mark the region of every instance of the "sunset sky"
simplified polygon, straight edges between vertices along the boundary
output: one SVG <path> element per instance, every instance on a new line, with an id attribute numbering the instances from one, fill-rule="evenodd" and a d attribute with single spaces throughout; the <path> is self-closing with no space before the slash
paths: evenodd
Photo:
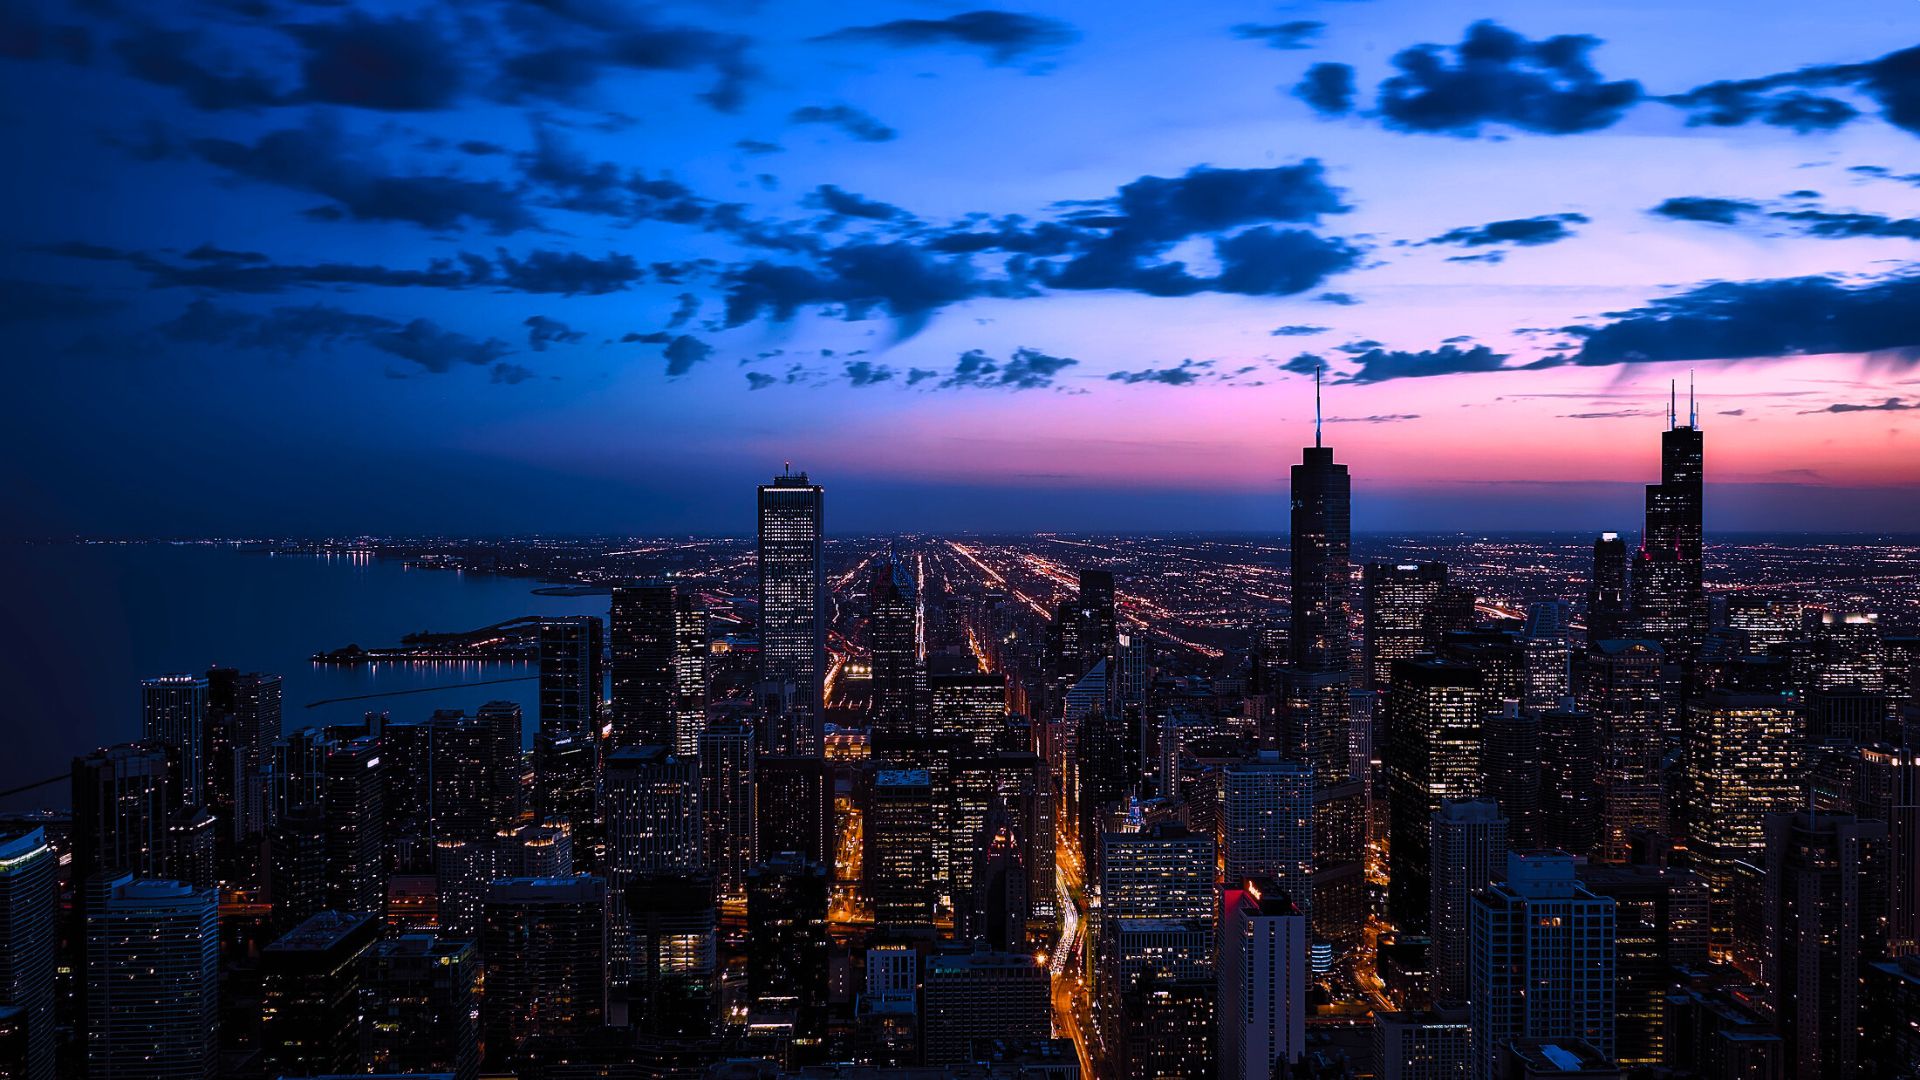
<path id="1" fill-rule="evenodd" d="M 1282 530 L 1287 467 L 1312 438 L 1314 366 L 1325 366 L 1325 437 L 1355 474 L 1357 528 L 1639 529 L 1639 485 L 1654 479 L 1670 384 L 1695 379 L 1708 456 L 1710 530 L 1920 530 L 1920 3 L 1586 2 L 1035 3 L 999 10 L 960 4 L 482 0 L 437 4 L 276 0 L 0 0 L 0 122 L 14 151 L 0 177 L 0 331 L 12 379 L 0 437 L 9 534 L 750 532 L 752 487 L 790 460 L 828 486 L 830 530 Z"/>

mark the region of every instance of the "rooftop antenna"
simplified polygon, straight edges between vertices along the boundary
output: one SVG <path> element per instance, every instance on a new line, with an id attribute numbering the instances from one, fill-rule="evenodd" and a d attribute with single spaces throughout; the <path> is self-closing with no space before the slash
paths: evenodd
<path id="1" fill-rule="evenodd" d="M 1323 364 L 1316 364 L 1315 375 L 1315 447 L 1320 448 L 1322 444 L 1321 431 L 1321 385 Z"/>
<path id="2" fill-rule="evenodd" d="M 1689 379 L 1690 427 L 1698 429 L 1698 417 L 1694 386 L 1694 372 L 1690 368 Z"/>
<path id="3" fill-rule="evenodd" d="M 1669 430 L 1677 426 L 1677 380 L 1670 380 Z"/>

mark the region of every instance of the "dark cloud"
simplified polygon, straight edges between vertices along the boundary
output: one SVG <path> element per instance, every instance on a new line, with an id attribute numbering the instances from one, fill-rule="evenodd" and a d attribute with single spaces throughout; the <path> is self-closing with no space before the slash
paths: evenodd
<path id="1" fill-rule="evenodd" d="M 442 328 L 431 320 L 418 317 L 397 330 L 372 333 L 366 338 L 367 343 L 380 350 L 411 361 L 431 372 L 444 373 L 457 364 L 488 366 L 510 351 L 505 342 L 492 338 L 482 340 Z"/>
<path id="2" fill-rule="evenodd" d="M 1608 411 L 1587 412 L 1571 414 L 1560 414 L 1560 418 L 1587 420 L 1594 420 L 1641 417 L 1657 414 L 1651 410 L 1639 409 L 1621 409 Z"/>
<path id="3" fill-rule="evenodd" d="M 877 221 L 895 221 L 912 218 L 910 214 L 898 207 L 846 191 L 833 184 L 822 184 L 806 199 L 806 205 L 838 216 L 859 218 Z"/>
<path id="4" fill-rule="evenodd" d="M 406 222 L 437 230 L 459 229 L 473 223 L 499 234 L 511 233 L 537 224 L 516 191 L 494 180 L 472 180 L 449 175 L 397 174 L 355 152 L 337 127 L 320 120 L 306 127 L 271 132 L 251 144 L 224 139 L 198 139 L 189 144 L 193 155 L 240 177 L 325 197 L 344 215 L 363 221 Z"/>
<path id="5" fill-rule="evenodd" d="M 897 131 L 861 110 L 842 104 L 828 106 L 804 106 L 791 111 L 789 121 L 796 124 L 823 124 L 835 127 L 857 140 L 869 142 L 885 142 L 897 138 Z"/>
<path id="6" fill-rule="evenodd" d="M 483 140 L 470 139 L 463 140 L 456 144 L 456 148 L 464 153 L 475 156 L 488 156 L 504 154 L 507 149 L 499 144 Z"/>
<path id="7" fill-rule="evenodd" d="M 1920 276 L 1902 275 L 1850 286 L 1827 276 L 1708 284 L 1615 316 L 1604 325 L 1565 328 L 1582 341 L 1573 362 L 1587 366 L 1643 362 L 1760 358 L 1807 354 L 1868 353 L 1909 366 L 1920 360 Z"/>
<path id="8" fill-rule="evenodd" d="M 889 366 L 876 364 L 863 360 L 845 362 L 844 373 L 851 386 L 857 388 L 875 385 L 893 380 L 896 374 Z"/>
<path id="9" fill-rule="evenodd" d="M 642 278 L 643 272 L 632 256 L 610 252 L 600 259 L 580 253 L 537 249 L 518 259 L 502 250 L 496 254 L 493 283 L 505 288 L 532 293 L 552 293 L 564 295 L 599 295 L 622 290 Z"/>
<path id="10" fill-rule="evenodd" d="M 1815 66 L 1751 79 L 1714 82 L 1661 100 L 1690 111 L 1690 123 L 1733 127 L 1757 121 L 1803 132 L 1831 129 L 1848 123 L 1860 114 L 1846 101 L 1810 92 L 1843 88 L 1853 90 L 1877 102 L 1886 121 L 1920 135 L 1920 45 L 1862 63 Z"/>
<path id="11" fill-rule="evenodd" d="M 28 3 L 18 0 L 0 0 L 0 58 L 20 61 L 59 60 L 78 65 L 88 64 L 92 55 L 93 41 L 91 32 L 83 26 L 49 23 Z"/>
<path id="12" fill-rule="evenodd" d="M 1017 390 L 1042 389 L 1051 387 L 1055 376 L 1067 367 L 1077 365 L 1079 361 L 1069 358 L 1055 357 L 1022 346 L 1004 363 L 995 360 L 979 350 L 971 350 L 961 356 L 954 369 L 939 385 L 944 388 L 1001 388 Z"/>
<path id="13" fill-rule="evenodd" d="M 996 10 L 977 10 L 939 19 L 908 18 L 872 25 L 849 27 L 816 37 L 816 41 L 870 42 L 895 47 L 950 45 L 982 51 L 994 64 L 1007 64 L 1031 54 L 1055 51 L 1075 42 L 1079 35 L 1073 27 L 1056 19 Z"/>
<path id="14" fill-rule="evenodd" d="M 58 284 L 36 280 L 0 279 L 0 326 L 31 322 L 90 318 L 111 312 L 123 306 L 122 301 L 103 297 L 84 287 Z"/>
<path id="15" fill-rule="evenodd" d="M 1521 219 L 1500 220 L 1483 225 L 1456 228 L 1426 241 L 1430 244 L 1458 244 L 1469 247 L 1503 244 L 1530 246 L 1547 244 L 1566 239 L 1574 235 L 1568 224 L 1585 224 L 1589 219 L 1582 214 L 1569 212 Z"/>
<path id="16" fill-rule="evenodd" d="M 773 385 L 779 381 L 775 376 L 760 372 L 747 372 L 745 376 L 749 384 L 750 390 L 761 390 Z"/>
<path id="17" fill-rule="evenodd" d="M 364 342 L 376 334 L 402 331 L 402 323 L 385 317 L 353 312 L 330 305 L 281 306 L 262 314 L 222 308 L 205 299 L 194 300 L 179 316 L 157 328 L 163 339 L 180 344 L 219 344 L 296 356 L 312 348 L 329 349 L 344 343 Z"/>
<path id="18" fill-rule="evenodd" d="M 1920 410 L 1920 400 L 1907 402 L 1900 398 L 1893 397 L 1876 404 L 1834 403 L 1823 408 L 1802 411 L 1800 415 L 1823 414 L 1840 414 L 1862 412 L 1875 412 Z"/>
<path id="19" fill-rule="evenodd" d="M 522 365 L 506 362 L 494 363 L 490 373 L 490 381 L 496 384 L 515 385 L 535 377 L 535 373 L 530 369 Z"/>
<path id="20" fill-rule="evenodd" d="M 763 315 L 779 320 L 791 318 L 803 305 L 840 304 L 847 319 L 858 320 L 879 309 L 901 321 L 907 330 L 917 329 L 937 308 L 979 295 L 1006 294 L 1002 284 L 980 280 L 965 259 L 940 259 L 906 242 L 873 243 L 860 242 L 836 248 L 823 255 L 817 268 L 756 262 L 733 268 L 722 277 L 726 293 L 724 326 L 738 326 Z"/>
<path id="21" fill-rule="evenodd" d="M 579 253 L 537 249 L 519 257 L 500 249 L 492 259 L 466 251 L 454 259 L 434 259 L 422 270 L 349 263 L 277 264 L 244 259 L 199 260 L 191 264 L 169 263 L 147 254 L 71 243 L 42 249 L 50 253 L 94 260 L 121 261 L 148 275 L 153 287 L 189 287 L 241 293 L 276 293 L 290 288 L 340 286 L 462 288 L 490 287 L 508 291 L 568 295 L 598 295 L 623 290 L 644 276 L 633 257 L 612 252 L 599 259 Z"/>
<path id="22" fill-rule="evenodd" d="M 1345 115 L 1353 110 L 1357 93 L 1355 75 L 1352 66 L 1341 63 L 1322 62 L 1310 66 L 1292 92 L 1317 112 L 1329 116 Z"/>
<path id="23" fill-rule="evenodd" d="M 784 148 L 776 143 L 753 139 L 742 139 L 735 142 L 735 148 L 747 154 L 762 155 L 784 152 Z"/>
<path id="24" fill-rule="evenodd" d="M 1297 336 L 1311 336 L 1326 332 L 1331 328 L 1308 324 L 1291 324 L 1278 327 L 1271 331 L 1269 335 L 1286 337 Z"/>
<path id="25" fill-rule="evenodd" d="M 1368 416 L 1346 417 L 1326 417 L 1323 423 L 1357 423 L 1376 424 L 1402 422 L 1420 419 L 1420 414 L 1377 414 Z"/>
<path id="26" fill-rule="evenodd" d="M 700 299 L 694 293 L 681 293 L 677 298 L 676 310 L 670 315 L 667 326 L 671 329 L 680 327 L 691 321 L 699 312 L 701 305 Z"/>
<path id="27" fill-rule="evenodd" d="M 1108 380 L 1129 384 L 1154 383 L 1175 386 L 1192 385 L 1208 373 L 1209 364 L 1205 362 L 1197 363 L 1188 357 L 1172 367 L 1155 369 L 1151 368 L 1135 371 L 1115 371 L 1107 375 Z"/>
<path id="28" fill-rule="evenodd" d="M 912 386 L 927 380 L 937 378 L 941 374 L 937 370 L 914 367 L 909 369 L 905 376 L 906 385 Z"/>
<path id="29" fill-rule="evenodd" d="M 1232 27 L 1232 34 L 1238 39 L 1260 41 L 1275 49 L 1290 50 L 1307 48 L 1317 39 L 1325 28 L 1326 23 L 1310 20 L 1294 20 L 1276 24 L 1243 23 Z"/>
<path id="30" fill-rule="evenodd" d="M 574 329 L 562 322 L 543 315 L 534 315 L 524 321 L 528 329 L 529 346 L 536 352 L 545 351 L 550 344 L 574 344 L 584 339 L 585 332 Z"/>
<path id="31" fill-rule="evenodd" d="M 1894 218 L 1878 214 L 1805 209 L 1775 212 L 1769 215 L 1772 219 L 1793 223 L 1808 235 L 1824 238 L 1874 237 L 1913 239 L 1920 238 L 1920 219 Z"/>
<path id="32" fill-rule="evenodd" d="M 254 109 L 283 104 L 287 97 L 272 80 L 225 55 L 212 59 L 198 32 L 147 28 L 116 40 L 112 48 L 130 74 L 143 81 L 177 90 L 194 106 L 203 110 Z"/>
<path id="33" fill-rule="evenodd" d="M 514 24 L 526 48 L 500 60 L 496 95 L 512 102 L 536 97 L 577 104 L 609 71 L 678 72 L 711 71 L 717 81 L 699 97 L 717 110 L 734 112 L 743 104 L 747 87 L 759 74 L 748 56 L 750 41 L 743 36 L 690 26 L 652 22 L 635 9 L 586 0 L 534 0 L 518 9 Z"/>
<path id="34" fill-rule="evenodd" d="M 623 335 L 620 340 L 623 343 L 664 344 L 670 342 L 675 336 L 664 331 L 645 332 L 629 332 Z"/>
<path id="35" fill-rule="evenodd" d="M 1395 379 L 1497 371 L 1502 369 L 1506 354 L 1498 353 L 1481 344 L 1465 350 L 1453 345 L 1445 345 L 1435 350 L 1412 352 L 1376 349 L 1353 358 L 1358 368 L 1340 381 L 1354 383 L 1371 383 Z"/>
<path id="36" fill-rule="evenodd" d="M 1906 174 L 1899 174 L 1883 166 L 1869 165 L 1851 166 L 1848 171 L 1854 174 L 1920 186 L 1920 173 Z"/>
<path id="37" fill-rule="evenodd" d="M 305 49 L 302 97 L 308 100 L 385 111 L 420 111 L 447 108 L 460 94 L 464 80 L 460 46 L 434 18 L 397 16 L 379 19 L 354 10 L 336 22 L 297 24 L 285 28 Z"/>
<path id="38" fill-rule="evenodd" d="M 1737 409 L 1725 410 L 1719 411 L 1718 415 L 1734 417 L 1740 417 L 1745 415 L 1745 411 L 1742 407 Z"/>
<path id="39" fill-rule="evenodd" d="M 1679 220 L 1704 222 L 1729 225 L 1735 224 L 1743 214 L 1759 211 L 1760 205 L 1749 201 L 1711 197 L 1684 196 L 1667 199 L 1652 209 L 1652 213 Z"/>
<path id="40" fill-rule="evenodd" d="M 715 207 L 675 180 L 649 175 L 608 162 L 591 160 L 573 146 L 553 125 L 537 122 L 534 128 L 534 150 L 516 157 L 526 181 L 540 192 L 540 202 L 559 209 L 618 218 L 629 223 L 655 219 L 677 224 L 713 224 Z"/>
<path id="41" fill-rule="evenodd" d="M 1302 375 L 1312 375 L 1325 369 L 1326 365 L 1323 359 L 1312 354 L 1302 353 L 1279 365 L 1282 370 L 1290 373 Z"/>
<path id="42" fill-rule="evenodd" d="M 686 374 L 696 364 L 709 358 L 714 350 L 711 345 L 690 335 L 681 334 L 669 341 L 663 351 L 663 356 L 667 362 L 666 373 L 670 378 Z"/>
<path id="43" fill-rule="evenodd" d="M 1392 60 L 1398 72 L 1379 84 L 1375 108 L 1385 126 L 1404 131 L 1474 136 L 1486 125 L 1502 125 L 1542 134 L 1561 135 L 1596 130 L 1612 125 L 1643 96 L 1639 83 L 1631 80 L 1608 81 L 1595 69 L 1588 56 L 1601 41 L 1589 35 L 1560 35 L 1535 41 L 1485 19 L 1469 27 L 1461 43 L 1451 47 L 1425 43 L 1402 50 Z M 1322 112 L 1344 111 L 1336 99 L 1329 99 Z M 1312 101 L 1305 84 L 1296 92 Z"/>
<path id="44" fill-rule="evenodd" d="M 1318 301 L 1339 306 L 1354 306 L 1362 303 L 1359 299 L 1350 294 L 1342 292 L 1325 292 L 1316 297 Z"/>

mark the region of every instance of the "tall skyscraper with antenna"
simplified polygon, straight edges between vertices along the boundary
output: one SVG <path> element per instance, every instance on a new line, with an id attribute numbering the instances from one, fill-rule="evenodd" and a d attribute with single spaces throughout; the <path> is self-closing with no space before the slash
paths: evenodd
<path id="1" fill-rule="evenodd" d="M 1677 381 L 1670 390 L 1669 427 L 1661 436 L 1662 482 L 1646 487 L 1645 531 L 1634 558 L 1632 578 L 1633 614 L 1639 635 L 1660 642 L 1669 657 L 1689 661 L 1697 652 L 1708 630 L 1708 611 L 1703 584 L 1703 438 L 1690 379 L 1689 422 L 1682 427 L 1677 421 Z"/>
<path id="2" fill-rule="evenodd" d="M 1315 444 L 1303 450 L 1302 462 L 1291 469 L 1291 652 L 1295 667 L 1320 671 L 1342 671 L 1348 669 L 1350 646 L 1350 601 L 1351 491 L 1347 466 L 1334 463 L 1333 449 L 1322 445 L 1320 402 L 1320 371 L 1315 372 Z"/>
<path id="3" fill-rule="evenodd" d="M 824 709 L 825 639 L 827 593 L 822 559 L 823 490 L 803 473 L 794 474 L 789 468 L 758 491 L 758 552 L 762 694 L 785 699 L 785 707 L 765 742 L 779 753 L 819 753 Z"/>

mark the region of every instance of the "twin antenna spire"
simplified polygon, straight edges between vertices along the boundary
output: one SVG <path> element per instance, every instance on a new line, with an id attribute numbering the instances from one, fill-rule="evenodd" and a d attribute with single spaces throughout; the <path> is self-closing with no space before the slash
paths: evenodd
<path id="1" fill-rule="evenodd" d="M 1321 415 L 1321 385 L 1323 364 L 1316 364 L 1315 373 L 1315 447 L 1320 448 L 1322 444 L 1321 431 L 1322 422 Z"/>
<path id="2" fill-rule="evenodd" d="M 1698 413 L 1694 382 L 1694 374 L 1690 369 L 1689 378 L 1689 427 L 1698 428 Z M 1677 379 L 1670 381 L 1669 429 L 1677 428 Z"/>

